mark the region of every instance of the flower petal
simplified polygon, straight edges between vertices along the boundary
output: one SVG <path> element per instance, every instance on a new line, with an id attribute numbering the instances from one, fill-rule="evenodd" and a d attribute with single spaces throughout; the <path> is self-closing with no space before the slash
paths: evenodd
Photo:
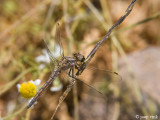
<path id="1" fill-rule="evenodd" d="M 50 88 L 50 90 L 51 92 L 55 92 L 60 91 L 63 87 L 62 83 L 61 85 L 55 87 L 55 86 Z"/>
<path id="2" fill-rule="evenodd" d="M 34 84 L 34 81 L 32 80 L 28 81 Z"/>
<path id="3" fill-rule="evenodd" d="M 18 90 L 19 93 L 20 91 L 20 86 L 22 85 L 18 84 L 16 86 Z"/>
<path id="4" fill-rule="evenodd" d="M 29 108 L 33 109 L 35 104 L 37 104 L 37 101 Z M 32 98 L 28 100 L 27 105 L 29 105 L 31 101 L 33 98 Z"/>
<path id="5" fill-rule="evenodd" d="M 37 56 L 35 59 L 36 62 L 45 62 L 49 63 L 50 62 L 49 58 L 43 55 L 39 55 L 41 56 Z"/>
<path id="6" fill-rule="evenodd" d="M 37 87 L 41 82 L 41 80 L 40 79 L 36 79 L 34 82 L 34 83 Z"/>
<path id="7" fill-rule="evenodd" d="M 45 66 L 45 64 L 40 64 L 39 66 L 39 70 L 42 70 Z"/>

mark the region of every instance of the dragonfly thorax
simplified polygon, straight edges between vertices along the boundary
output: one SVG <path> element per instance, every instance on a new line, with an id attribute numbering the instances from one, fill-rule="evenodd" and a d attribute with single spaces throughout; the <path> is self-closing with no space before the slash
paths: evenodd
<path id="1" fill-rule="evenodd" d="M 81 70 L 80 69 L 85 60 L 85 58 L 82 54 L 78 53 L 74 53 L 73 55 L 76 60 L 76 64 L 75 67 L 77 70 Z"/>
<path id="2" fill-rule="evenodd" d="M 76 65 L 76 59 L 73 57 L 66 56 L 62 58 L 58 63 L 58 68 L 62 70 L 66 70 Z"/>
<path id="3" fill-rule="evenodd" d="M 66 70 L 70 68 L 75 67 L 77 69 L 78 69 L 80 65 L 84 62 L 85 59 L 84 56 L 79 53 L 75 53 L 74 52 L 73 57 L 66 56 L 61 59 L 58 63 L 58 65 L 57 65 L 59 69 L 64 70 Z"/>

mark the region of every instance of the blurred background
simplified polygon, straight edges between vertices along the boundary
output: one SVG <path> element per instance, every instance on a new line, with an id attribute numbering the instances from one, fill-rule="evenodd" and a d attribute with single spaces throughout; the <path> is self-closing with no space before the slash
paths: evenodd
<path id="1" fill-rule="evenodd" d="M 15 85 L 32 80 L 40 79 L 41 83 L 39 87 L 46 81 L 51 73 L 50 65 L 47 60 L 37 60 L 39 56 L 45 56 L 45 52 L 43 40 L 44 36 L 49 48 L 55 52 L 54 47 L 56 24 L 59 21 L 61 34 L 61 43 L 62 41 L 65 56 L 72 56 L 72 53 L 79 52 L 86 57 L 93 48 L 96 43 L 104 37 L 108 29 L 124 14 L 126 9 L 131 2 L 131 0 L 34 0 L 36 1 L 28 0 L 1 0 L 0 3 L 0 118 L 11 120 L 46 120 L 50 119 L 58 103 L 59 98 L 65 90 L 68 83 L 67 77 L 64 74 L 57 78 L 58 83 L 61 87 L 56 92 L 49 89 L 42 95 L 33 109 L 26 110 L 24 106 L 27 102 L 26 100 L 22 99 Z M 160 0 L 139 0 L 136 3 L 131 13 L 120 26 L 113 31 L 109 39 L 100 47 L 91 61 L 89 66 L 93 66 L 99 69 L 86 70 L 81 76 L 85 83 L 91 84 L 105 83 L 100 85 L 104 96 L 107 97 L 107 101 L 101 99 L 102 95 L 85 85 L 77 82 L 76 87 L 73 88 L 75 92 L 69 93 L 66 99 L 62 104 L 60 109 L 55 116 L 56 120 L 122 120 L 133 120 L 148 116 L 148 119 L 154 120 L 158 120 L 160 116 L 160 72 L 160 36 L 159 32 L 160 24 Z M 108 72 L 104 70 L 109 70 L 117 72 L 122 78 L 113 73 L 109 74 L 113 77 L 108 77 Z M 85 95 L 82 94 L 83 90 Z M 103 87 L 106 83 L 107 85 Z"/>

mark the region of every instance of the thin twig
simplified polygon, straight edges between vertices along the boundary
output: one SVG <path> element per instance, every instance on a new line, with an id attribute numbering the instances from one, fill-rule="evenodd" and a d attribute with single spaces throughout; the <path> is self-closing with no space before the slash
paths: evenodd
<path id="1" fill-rule="evenodd" d="M 119 18 L 116 22 L 108 31 L 102 40 L 98 42 L 89 54 L 86 59 L 84 64 L 82 65 L 80 70 L 78 70 L 78 73 L 77 71 L 76 76 L 80 75 L 88 64 L 93 57 L 96 52 L 101 45 L 108 39 L 113 29 L 114 29 L 119 26 L 130 13 L 132 11 L 133 7 L 135 4 L 137 0 L 133 0 L 126 10 L 124 15 Z"/>

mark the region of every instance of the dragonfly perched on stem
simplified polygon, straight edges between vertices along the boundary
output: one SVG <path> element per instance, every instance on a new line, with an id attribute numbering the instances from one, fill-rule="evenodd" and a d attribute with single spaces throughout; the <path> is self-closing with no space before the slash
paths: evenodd
<path id="1" fill-rule="evenodd" d="M 78 71 L 82 68 L 80 68 L 84 62 L 85 61 L 85 57 L 79 53 L 75 53 L 74 52 L 73 57 L 65 56 L 64 55 L 63 49 L 60 50 L 61 55 L 61 59 L 58 61 L 52 54 L 48 47 L 46 42 L 44 40 L 45 47 L 50 58 L 51 66 L 54 70 L 47 81 L 44 84 L 37 93 L 31 101 L 27 106 L 27 108 L 30 108 L 38 99 L 44 92 L 57 76 L 58 77 L 59 75 L 62 71 L 69 70 L 68 75 L 72 78 L 67 88 L 63 94 L 59 99 L 59 101 L 55 111 L 53 115 L 54 116 L 56 112 L 68 94 L 71 90 L 77 79 L 79 81 L 81 80 L 77 78 L 80 74 L 77 73 L 75 74 L 76 69 Z M 56 29 L 56 43 L 62 48 L 63 48 L 62 45 L 60 38 L 60 28 L 59 24 L 57 24 Z M 95 88 L 90 85 L 85 83 L 82 80 L 81 82 L 93 89 L 101 94 L 100 92 L 95 89 Z M 54 65 L 55 63 L 57 64 L 56 66 Z"/>
<path id="2" fill-rule="evenodd" d="M 53 81 L 62 71 L 70 69 L 69 70 L 69 76 L 72 77 L 71 72 L 72 72 L 74 68 L 78 70 L 78 68 L 79 70 L 82 63 L 83 63 L 85 59 L 84 56 L 79 53 L 74 53 L 73 57 L 65 56 L 64 55 L 63 51 L 61 51 L 61 55 L 62 57 L 59 61 L 53 56 L 48 47 L 45 41 L 44 42 L 47 49 L 47 51 L 51 61 L 53 61 L 50 63 L 54 62 L 58 63 L 57 64 L 54 71 L 52 73 L 49 78 L 37 93 L 31 101 L 27 106 L 27 108 L 30 108 L 37 100 L 47 88 Z M 60 41 L 60 28 L 58 23 L 57 25 L 56 34 L 56 38 L 60 46 L 62 47 L 62 45 Z"/>
<path id="3" fill-rule="evenodd" d="M 60 96 L 59 102 L 55 111 L 51 119 L 54 117 L 55 113 L 63 101 L 66 97 L 69 92 L 70 92 L 72 88 L 75 83 L 75 80 L 79 80 L 77 77 L 83 72 L 90 61 L 91 60 L 98 49 L 104 42 L 109 36 L 114 28 L 115 28 L 121 24 L 124 20 L 130 13 L 131 12 L 136 1 L 137 0 L 133 0 L 126 10 L 125 14 L 121 17 L 118 20 L 108 31 L 103 39 L 96 44 L 96 45 L 87 57 L 85 60 L 85 58 L 82 54 L 78 53 L 75 53 L 73 56 L 73 57 L 64 56 L 63 50 L 62 52 L 61 50 L 62 57 L 59 61 L 55 58 L 54 57 L 48 48 L 47 44 L 45 43 L 47 50 L 51 60 L 56 62 L 57 64 L 56 68 L 54 70 L 49 78 L 42 87 L 37 93 L 34 97 L 30 102 L 27 107 L 28 108 L 30 108 L 38 99 L 47 88 L 53 81 L 62 71 L 70 69 L 69 70 L 69 76 L 73 78 L 66 90 L 61 97 Z M 60 34 L 59 23 L 58 25 L 56 35 L 57 36 L 56 39 L 60 44 L 62 46 L 60 42 Z M 110 72 L 119 76 L 118 73 L 109 71 Z M 74 75 L 74 69 L 78 70 L 77 71 Z M 87 85 L 88 86 L 92 87 L 93 86 Z"/>

